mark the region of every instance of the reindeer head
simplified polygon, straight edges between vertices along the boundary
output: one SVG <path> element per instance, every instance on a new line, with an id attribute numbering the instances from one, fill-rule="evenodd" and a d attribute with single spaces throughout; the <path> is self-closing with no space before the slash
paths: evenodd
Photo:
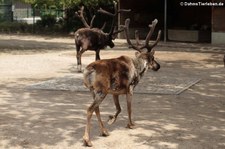
<path id="1" fill-rule="evenodd" d="M 106 38 L 107 38 L 106 41 L 107 46 L 110 46 L 108 47 L 113 48 L 115 45 L 113 41 L 114 40 L 112 36 L 109 34 L 108 34 Z"/>
<path id="2" fill-rule="evenodd" d="M 152 20 L 152 24 L 149 25 L 150 29 L 150 30 L 147 36 L 146 37 L 144 45 L 143 43 L 142 45 L 139 39 L 139 36 L 138 31 L 135 31 L 135 33 L 136 45 L 133 44 L 130 39 L 129 35 L 129 29 L 130 19 L 126 19 L 125 24 L 123 27 L 125 31 L 125 34 L 129 48 L 139 51 L 135 53 L 136 57 L 142 59 L 146 61 L 146 65 L 148 65 L 148 68 L 153 70 L 156 71 L 160 69 L 160 64 L 156 62 L 154 58 L 155 50 L 153 50 L 153 47 L 155 47 L 159 41 L 161 34 L 161 30 L 159 30 L 156 41 L 154 41 L 154 43 L 150 45 L 149 42 L 152 35 L 154 31 L 155 27 L 158 22 L 158 21 L 156 18 L 153 22 Z"/>
<path id="3" fill-rule="evenodd" d="M 150 52 L 136 52 L 135 54 L 136 58 L 145 60 L 146 62 L 147 67 L 148 65 L 148 69 L 152 69 L 152 70 L 156 71 L 160 69 L 160 65 L 156 60 L 155 62 L 154 55 L 155 51 L 153 50 Z"/>

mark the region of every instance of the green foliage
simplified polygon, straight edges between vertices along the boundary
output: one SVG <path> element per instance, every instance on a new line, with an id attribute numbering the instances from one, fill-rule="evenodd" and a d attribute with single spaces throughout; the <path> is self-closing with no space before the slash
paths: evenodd
<path id="1" fill-rule="evenodd" d="M 41 20 L 39 21 L 35 24 L 34 25 L 25 23 L 17 22 L 6 22 L 0 23 L 0 32 L 11 33 L 28 33 L 49 34 L 61 34 L 73 32 L 82 27 L 83 27 L 83 25 L 79 18 L 75 16 L 75 11 L 78 11 L 83 4 L 85 7 L 85 15 L 87 18 L 89 23 L 91 18 L 94 14 L 98 15 L 96 17 L 96 21 L 94 21 L 94 27 L 102 27 L 105 21 L 110 22 L 111 18 L 106 18 L 105 16 L 101 15 L 97 14 L 97 12 L 97 10 L 100 7 L 107 10 L 113 11 L 113 7 L 112 6 L 113 0 L 20 0 L 31 4 L 36 10 L 40 9 L 41 11 L 40 12 Z M 62 14 L 61 15 L 57 15 L 59 14 L 55 12 L 58 11 Z M 51 8 L 53 9 L 48 9 Z M 106 28 L 107 30 L 107 25 Z"/>
<path id="2" fill-rule="evenodd" d="M 20 33 L 24 34 L 22 33 L 34 34 L 32 33 L 39 34 L 61 34 L 59 35 L 67 33 L 67 32 L 64 31 L 64 26 L 63 24 L 58 22 L 53 25 L 50 27 L 44 26 L 37 23 L 38 24 L 33 24 L 35 25 L 19 22 L 1 22 L 0 25 L 0 33 Z"/>
<path id="3" fill-rule="evenodd" d="M 9 5 L 12 4 L 12 0 L 0 0 L 0 4 L 5 4 Z"/>
<path id="4" fill-rule="evenodd" d="M 56 16 L 55 15 L 47 14 L 42 16 L 41 15 L 41 20 L 38 21 L 37 24 L 38 25 L 43 27 L 50 28 L 54 26 L 56 22 Z"/>
<path id="5" fill-rule="evenodd" d="M 64 31 L 68 32 L 72 32 L 77 30 L 78 28 L 82 27 L 82 23 L 79 18 L 75 17 L 74 12 L 78 10 L 78 7 L 72 7 L 74 8 L 66 9 L 65 12 L 66 16 L 63 18 L 64 26 L 63 24 L 64 28 Z"/>
<path id="6" fill-rule="evenodd" d="M 0 32 L 9 33 L 31 33 L 32 31 L 32 25 L 26 24 L 28 23 L 16 22 L 1 22 L 0 25 Z"/>
<path id="7" fill-rule="evenodd" d="M 98 7 L 96 6 L 105 5 L 109 5 L 113 3 L 113 1 L 116 1 L 114 0 L 84 0 L 82 1 L 84 5 L 88 7 L 93 6 Z"/>
<path id="8" fill-rule="evenodd" d="M 113 3 L 113 0 L 21 0 L 27 3 L 32 4 L 34 7 L 39 8 L 48 8 L 52 6 L 54 6 L 59 9 L 60 8 L 70 8 L 75 6 L 84 5 L 88 7 L 97 7 L 101 5 L 108 5 Z"/>

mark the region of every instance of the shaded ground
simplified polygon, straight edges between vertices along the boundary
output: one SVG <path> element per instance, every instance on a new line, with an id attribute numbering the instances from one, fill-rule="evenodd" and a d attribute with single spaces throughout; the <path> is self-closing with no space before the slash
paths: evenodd
<path id="1" fill-rule="evenodd" d="M 172 149 L 198 149 L 225 148 L 225 71 L 222 60 L 223 54 L 225 49 L 221 46 L 217 46 L 174 43 L 165 44 L 161 43 L 156 49 L 156 56 L 161 66 L 161 71 L 168 70 L 170 77 L 177 69 L 181 74 L 178 76 L 193 76 L 201 78 L 201 81 L 184 92 L 179 95 L 163 95 L 135 94 L 133 102 L 133 117 L 137 127 L 131 131 L 125 128 L 127 120 L 126 106 L 124 97 L 121 97 L 122 111 L 116 123 L 112 125 L 106 125 L 110 133 L 109 137 L 99 137 L 98 126 L 94 115 L 92 119 L 92 137 L 94 148 L 121 148 Z M 58 91 L 40 90 L 33 90 L 25 89 L 28 85 L 46 80 L 76 73 L 75 69 L 76 65 L 75 52 L 72 38 L 59 38 L 24 36 L 15 36 L 1 35 L 0 38 L 0 141 L 0 148 L 62 148 L 83 148 L 81 139 L 84 131 L 86 109 L 90 104 L 92 100 L 90 95 L 85 92 Z M 101 52 L 102 58 L 107 58 L 116 57 L 120 55 L 134 55 L 134 51 L 125 49 L 123 42 L 117 40 L 117 45 L 114 50 L 105 50 Z M 109 94 L 101 106 L 101 112 L 103 120 L 106 121 L 109 114 L 116 112 L 110 95 Z M 88 52 L 83 54 L 83 63 L 86 65 L 94 60 L 94 53 Z"/>

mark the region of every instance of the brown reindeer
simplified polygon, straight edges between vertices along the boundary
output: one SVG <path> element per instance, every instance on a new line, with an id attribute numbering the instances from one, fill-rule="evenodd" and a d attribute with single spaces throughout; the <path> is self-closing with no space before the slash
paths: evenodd
<path id="1" fill-rule="evenodd" d="M 154 50 L 150 50 L 159 42 L 161 31 L 159 31 L 156 41 L 151 45 L 149 45 L 149 41 L 151 37 L 158 20 L 155 19 L 150 26 L 151 27 L 150 31 L 147 36 L 145 41 L 145 45 L 141 46 L 139 41 L 137 31 L 136 34 L 137 45 L 132 44 L 129 38 L 129 24 L 130 20 L 127 19 L 124 27 L 126 35 L 127 41 L 130 47 L 138 51 L 134 59 L 126 56 L 121 56 L 117 58 L 96 61 L 88 65 L 84 70 L 84 82 L 85 86 L 89 89 L 92 94 L 94 101 L 87 110 L 87 121 L 83 139 L 85 146 L 92 146 L 90 139 L 90 128 L 91 118 L 94 111 L 96 114 L 100 128 L 101 136 L 109 136 L 108 132 L 103 123 L 101 119 L 100 114 L 99 106 L 106 96 L 108 94 L 112 94 L 116 108 L 116 112 L 113 116 L 109 116 L 108 124 L 113 124 L 116 120 L 118 115 L 121 111 L 119 100 L 119 95 L 124 94 L 126 95 L 127 103 L 128 117 L 128 121 L 127 128 L 133 128 L 134 124 L 132 121 L 131 116 L 132 111 L 131 106 L 133 91 L 135 87 L 139 82 L 145 73 L 149 68 L 156 71 L 160 68 L 160 65 L 155 61 L 154 56 Z M 144 49 L 148 49 L 145 52 Z"/>
<path id="2" fill-rule="evenodd" d="M 100 56 L 99 54 L 101 49 L 103 49 L 107 47 L 108 46 L 111 48 L 115 47 L 114 46 L 113 40 L 117 37 L 116 36 L 118 33 L 124 31 L 122 30 L 115 31 L 116 22 L 115 20 L 117 17 L 118 13 L 123 12 L 127 12 L 131 10 L 127 10 L 123 9 L 117 10 L 117 6 L 115 2 L 114 5 L 114 14 L 111 13 L 105 10 L 101 9 L 98 10 L 99 13 L 105 14 L 111 17 L 112 17 L 112 22 L 111 27 L 109 33 L 107 33 L 103 32 L 103 28 L 105 27 L 105 23 L 102 28 L 93 28 L 93 23 L 95 16 L 96 15 L 93 16 L 91 20 L 91 21 L 89 26 L 87 22 L 84 18 L 83 11 L 84 11 L 84 7 L 81 7 L 80 14 L 77 11 L 76 14 L 81 20 L 85 26 L 85 28 L 78 29 L 75 33 L 75 43 L 77 54 L 77 70 L 81 72 L 82 67 L 81 60 L 81 56 L 85 51 L 90 50 L 95 51 L 96 53 L 95 61 L 96 60 L 100 60 Z"/>

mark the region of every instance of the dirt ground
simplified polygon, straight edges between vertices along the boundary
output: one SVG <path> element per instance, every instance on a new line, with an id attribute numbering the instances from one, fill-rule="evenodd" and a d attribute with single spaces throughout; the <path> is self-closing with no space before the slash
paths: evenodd
<path id="1" fill-rule="evenodd" d="M 138 94 L 134 94 L 133 107 L 133 118 L 136 125 L 135 129 L 130 130 L 125 127 L 127 123 L 127 115 L 125 98 L 121 96 L 122 111 L 118 118 L 117 122 L 112 125 L 106 125 L 111 135 L 107 137 L 100 137 L 97 121 L 94 115 L 92 119 L 92 131 L 91 133 L 93 148 L 100 149 L 167 149 L 225 149 L 225 71 L 222 60 L 225 51 L 225 47 L 221 46 L 213 46 L 206 44 L 160 43 L 156 50 L 155 56 L 161 65 L 161 70 L 168 69 L 175 73 L 179 70 L 179 72 L 191 77 L 194 76 L 201 78 L 201 81 L 180 94 L 176 95 Z M 50 79 L 76 73 L 76 64 L 74 42 L 73 38 L 58 38 L 35 36 L 0 35 L 0 148 L 7 149 L 16 148 L 27 148 L 32 149 L 36 148 L 51 149 L 76 149 L 85 148 L 82 144 L 82 139 L 86 118 L 86 110 L 92 101 L 91 96 L 86 92 L 59 91 L 45 90 L 33 90 L 26 88 L 27 85 Z M 106 49 L 101 51 L 101 57 L 106 58 L 117 57 L 121 55 L 126 55 L 133 56 L 135 51 L 126 48 L 124 42 L 117 40 L 115 50 Z M 115 112 L 115 108 L 113 104 L 111 95 L 108 95 L 100 108 L 103 121 L 106 122 L 109 115 Z M 83 63 L 86 65 L 94 60 L 94 52 L 86 52 L 83 56 Z"/>

